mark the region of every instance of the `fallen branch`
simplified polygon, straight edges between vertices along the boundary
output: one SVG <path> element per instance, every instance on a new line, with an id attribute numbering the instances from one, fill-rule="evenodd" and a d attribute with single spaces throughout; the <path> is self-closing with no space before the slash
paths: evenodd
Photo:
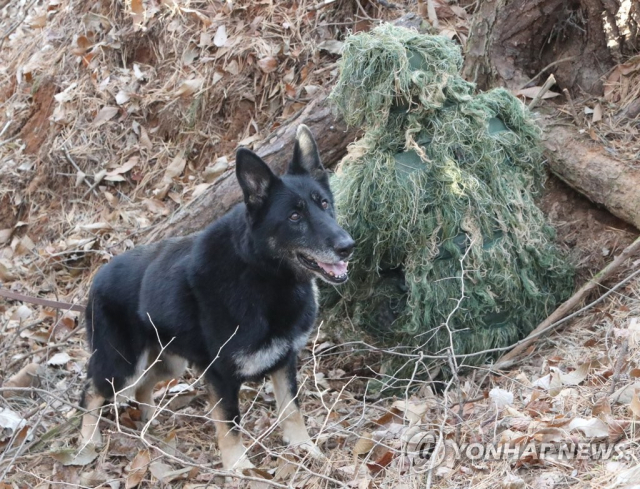
<path id="1" fill-rule="evenodd" d="M 72 304 L 60 301 L 45 299 L 37 297 L 29 296 L 8 290 L 8 289 L 0 287 L 0 296 L 12 300 L 21 301 L 53 308 L 63 310 L 66 312 L 71 311 L 84 312 L 87 306 L 76 304 Z"/>
<path id="2" fill-rule="evenodd" d="M 557 118 L 540 118 L 539 122 L 544 131 L 544 141 L 545 151 L 551 171 L 569 185 L 595 203 L 603 206 L 614 215 L 640 229 L 640 168 L 630 162 L 626 162 L 614 157 L 600 144 L 595 143 L 579 132 L 579 128 L 572 125 L 556 125 Z"/>
<path id="3" fill-rule="evenodd" d="M 581 303 L 584 298 L 594 289 L 611 276 L 630 257 L 640 250 L 640 238 L 638 238 L 630 245 L 617 257 L 608 265 L 584 285 L 570 298 L 560 306 L 546 319 L 529 334 L 527 338 L 519 343 L 515 348 L 500 358 L 494 365 L 494 369 L 502 369 L 510 367 L 518 356 L 537 341 L 538 336 L 543 332 L 549 331 L 553 328 L 548 328 L 563 318 Z"/>

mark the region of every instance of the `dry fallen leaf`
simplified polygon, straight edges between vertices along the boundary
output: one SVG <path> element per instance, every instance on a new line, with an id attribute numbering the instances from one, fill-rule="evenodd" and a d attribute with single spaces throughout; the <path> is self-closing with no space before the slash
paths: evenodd
<path id="1" fill-rule="evenodd" d="M 594 108 L 593 111 L 592 122 L 594 123 L 600 121 L 602 118 L 602 108 L 601 104 L 597 103 Z"/>
<path id="2" fill-rule="evenodd" d="M 200 77 L 184 81 L 175 93 L 176 96 L 188 96 L 192 95 L 199 90 L 202 86 L 204 82 L 204 78 Z"/>
<path id="3" fill-rule="evenodd" d="M 144 20 L 144 6 L 142 0 L 131 0 L 131 7 L 133 14 L 133 20 L 134 24 L 141 24 Z"/>
<path id="4" fill-rule="evenodd" d="M 25 249 L 25 250 L 32 251 L 35 249 L 35 244 L 31 238 L 27 235 L 25 234 L 22 238 L 19 243 L 21 247 Z"/>
<path id="5" fill-rule="evenodd" d="M 383 455 L 376 460 L 372 463 L 368 463 L 366 464 L 372 474 L 374 475 L 378 473 L 383 470 L 390 464 L 394 457 L 394 452 L 391 450 L 386 450 Z"/>
<path id="6" fill-rule="evenodd" d="M 202 48 L 205 48 L 212 45 L 213 44 L 213 40 L 210 32 L 203 31 L 205 32 L 201 32 L 199 41 L 198 46 Z"/>
<path id="7" fill-rule="evenodd" d="M 38 381 L 37 372 L 39 367 L 37 363 L 30 363 L 21 369 L 4 383 L 2 387 L 7 388 L 16 387 L 21 388 L 34 387 L 38 385 Z M 2 394 L 4 398 L 18 396 L 24 393 L 20 391 L 4 391 Z"/>
<path id="8" fill-rule="evenodd" d="M 412 426 L 421 422 L 423 415 L 427 412 L 430 407 L 428 403 L 416 403 L 416 402 L 400 400 L 401 401 L 395 401 L 391 406 L 403 413 L 406 418 Z"/>
<path id="9" fill-rule="evenodd" d="M 130 97 L 129 93 L 123 90 L 120 90 L 116 96 L 115 98 L 116 102 L 118 105 L 122 105 L 129 101 Z"/>
<path id="10" fill-rule="evenodd" d="M 549 394 L 553 397 L 557 396 L 562 390 L 563 386 L 562 380 L 558 369 L 553 368 L 550 375 Z"/>
<path id="11" fill-rule="evenodd" d="M 125 489 L 131 489 L 139 485 L 146 473 L 151 460 L 150 450 L 145 449 L 139 451 L 132 462 L 131 467 L 126 479 Z"/>
<path id="12" fill-rule="evenodd" d="M 0 407 L 0 428 L 7 429 L 11 432 L 21 428 L 25 425 L 26 421 L 17 413 L 8 408 Z M 0 434 L 2 431 L 0 429 Z"/>
<path id="13" fill-rule="evenodd" d="M 608 427 L 601 419 L 597 418 L 586 419 L 582 418 L 575 418 L 569 423 L 568 428 L 570 430 L 578 430 L 584 433 L 585 436 L 589 438 L 595 437 L 599 438 L 602 437 L 606 437 L 609 435 L 609 431 Z"/>
<path id="14" fill-rule="evenodd" d="M 157 187 L 158 188 L 162 187 L 162 186 L 171 184 L 174 178 L 178 176 L 183 172 L 186 165 L 186 160 L 182 154 L 177 154 L 171 162 L 167 167 L 164 175 L 162 180 Z"/>
<path id="15" fill-rule="evenodd" d="M 143 200 L 143 203 L 145 206 L 151 213 L 159 215 L 166 216 L 170 213 L 169 207 L 161 201 L 157 199 L 150 199 L 148 198 Z"/>
<path id="16" fill-rule="evenodd" d="M 403 423 L 403 420 L 402 416 L 403 412 L 397 408 L 393 408 L 376 420 L 373 421 L 373 423 L 379 426 L 383 426 L 393 422 Z"/>
<path id="17" fill-rule="evenodd" d="M 203 183 L 196 185 L 193 189 L 192 194 L 192 198 L 194 199 L 198 197 L 204 193 L 211 185 L 211 183 Z"/>
<path id="18" fill-rule="evenodd" d="M 221 157 L 216 160 L 215 164 L 211 167 L 207 167 L 203 172 L 203 177 L 206 183 L 212 183 L 215 179 L 221 175 L 228 169 L 229 165 L 226 157 Z"/>
<path id="19" fill-rule="evenodd" d="M 590 362 L 585 362 L 572 372 L 565 374 L 562 373 L 560 376 L 561 380 L 564 385 L 569 385 L 574 386 L 578 385 L 585 380 L 589 372 L 591 364 Z"/>
<path id="20" fill-rule="evenodd" d="M 97 487 L 104 487 L 103 484 L 110 478 L 103 470 L 98 469 L 87 472 L 83 472 L 80 477 L 80 483 L 82 486 Z M 40 489 L 45 489 L 43 488 L 37 488 Z"/>
<path id="21" fill-rule="evenodd" d="M 610 102 L 615 101 L 616 97 L 616 91 L 619 86 L 621 75 L 620 65 L 613 70 L 613 71 L 609 76 L 604 84 L 604 94 L 605 100 Z"/>
<path id="22" fill-rule="evenodd" d="M 93 444 L 86 445 L 78 452 L 73 448 L 64 448 L 50 452 L 51 457 L 60 462 L 66 466 L 72 465 L 73 466 L 84 466 L 92 462 L 97 458 L 98 455 Z"/>
<path id="23" fill-rule="evenodd" d="M 341 52 L 343 47 L 343 42 L 336 40 L 326 40 L 318 44 L 318 49 L 326 51 L 332 54 L 338 55 L 342 53 Z"/>
<path id="24" fill-rule="evenodd" d="M 153 146 L 152 142 L 151 141 L 145 128 L 141 126 L 140 127 L 140 131 L 139 140 L 141 145 L 145 148 L 149 150 L 151 150 Z"/>
<path id="25" fill-rule="evenodd" d="M 636 464 L 630 468 L 625 470 L 617 475 L 614 485 L 608 487 L 618 487 L 622 486 L 629 489 L 634 489 L 637 487 L 637 483 L 640 478 L 640 464 Z"/>
<path id="26" fill-rule="evenodd" d="M 0 281 L 5 282 L 13 281 L 16 277 L 12 274 L 8 267 L 1 262 L 0 263 Z"/>
<path id="27" fill-rule="evenodd" d="M 633 397 L 629 406 L 629 408 L 635 418 L 640 418 L 640 400 L 638 396 L 638 391 L 635 391 Z"/>
<path id="28" fill-rule="evenodd" d="M 187 467 L 182 469 L 175 470 L 167 464 L 157 461 L 150 464 L 150 471 L 153 476 L 158 480 L 164 483 L 169 483 L 176 479 L 185 477 L 192 469 L 191 467 Z"/>
<path id="29" fill-rule="evenodd" d="M 565 434 L 564 430 L 557 428 L 543 428 L 536 431 L 531 437 L 536 441 L 542 443 L 557 443 L 563 441 L 565 438 Z"/>
<path id="30" fill-rule="evenodd" d="M 542 87 L 538 86 L 533 86 L 535 87 L 531 87 L 519 90 L 515 94 L 519 96 L 524 96 L 524 97 L 533 99 L 537 96 Z M 547 91 L 542 97 L 542 99 L 547 99 L 556 97 L 560 95 L 558 92 Z"/>
<path id="31" fill-rule="evenodd" d="M 6 228 L 8 229 L 4 229 L 0 230 L 0 245 L 2 245 L 6 243 L 10 240 L 12 233 L 13 230 L 10 228 Z"/>
<path id="32" fill-rule="evenodd" d="M 138 164 L 139 160 L 139 156 L 132 156 L 129 160 L 119 167 L 109 172 L 105 175 L 104 180 L 111 181 L 122 181 L 125 179 L 121 175 L 128 172 L 132 169 Z"/>
<path id="33" fill-rule="evenodd" d="M 368 432 L 364 432 L 361 436 L 356 443 L 353 449 L 353 452 L 356 456 L 365 454 L 371 451 L 371 449 L 375 446 L 375 442 L 372 438 L 371 434 Z"/>
<path id="34" fill-rule="evenodd" d="M 274 71 L 278 68 L 278 62 L 276 58 L 270 56 L 260 59 L 257 63 L 260 69 L 265 73 L 270 73 Z"/>
<path id="35" fill-rule="evenodd" d="M 31 18 L 29 22 L 30 27 L 35 28 L 40 28 L 45 27 L 47 19 L 46 14 L 42 14 Z"/>
<path id="36" fill-rule="evenodd" d="M 98 127 L 105 123 L 111 119 L 117 114 L 119 109 L 117 107 L 109 106 L 104 106 L 98 113 L 96 117 L 93 122 L 94 127 Z"/>
<path id="37" fill-rule="evenodd" d="M 105 222 L 94 222 L 96 223 L 84 224 L 81 225 L 76 228 L 77 229 L 85 231 L 92 233 L 99 233 L 108 231 L 112 229 L 112 227 L 109 223 Z"/>
<path id="38" fill-rule="evenodd" d="M 146 78 L 146 74 L 145 73 L 141 71 L 140 66 L 136 63 L 134 63 L 133 66 L 134 76 L 139 80 Z"/>
<path id="39" fill-rule="evenodd" d="M 227 39 L 226 28 L 224 24 L 219 26 L 214 37 L 213 42 L 216 47 L 223 47 L 227 41 Z"/>
<path id="40" fill-rule="evenodd" d="M 596 403 L 592 409 L 592 415 L 597 416 L 601 414 L 610 415 L 612 411 L 608 398 L 602 398 Z"/>
<path id="41" fill-rule="evenodd" d="M 619 65 L 620 70 L 621 74 L 626 76 L 636 71 L 640 70 L 640 54 L 631 58 L 623 64 Z"/>

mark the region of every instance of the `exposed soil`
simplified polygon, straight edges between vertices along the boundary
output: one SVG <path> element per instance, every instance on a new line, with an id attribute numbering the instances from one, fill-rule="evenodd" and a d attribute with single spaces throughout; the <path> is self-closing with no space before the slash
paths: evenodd
<path id="1" fill-rule="evenodd" d="M 640 234 L 637 229 L 609 213 L 606 209 L 601 208 L 574 190 L 552 174 L 547 181 L 545 192 L 540 202 L 541 207 L 556 230 L 558 243 L 569 252 L 570 259 L 575 263 L 577 271 L 576 281 L 580 284 L 591 277 L 600 270 L 635 239 Z"/>
<path id="2" fill-rule="evenodd" d="M 56 87 L 52 79 L 47 78 L 42 81 L 35 92 L 32 105 L 32 112 L 28 119 L 20 131 L 20 136 L 26 145 L 24 152 L 30 154 L 38 154 L 44 142 L 47 141 L 50 124 L 49 119 L 53 112 L 54 108 L 54 97 L 56 93 Z"/>

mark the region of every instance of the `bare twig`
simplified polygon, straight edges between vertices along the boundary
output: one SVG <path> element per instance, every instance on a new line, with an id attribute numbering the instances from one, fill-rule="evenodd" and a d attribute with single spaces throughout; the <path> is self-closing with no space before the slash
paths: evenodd
<path id="1" fill-rule="evenodd" d="M 2 137 L 13 121 L 12 120 L 8 120 L 0 132 L 0 137 Z"/>
<path id="2" fill-rule="evenodd" d="M 626 356 L 628 352 L 629 344 L 629 340 L 625 339 L 623 343 L 616 362 L 615 364 L 614 371 L 612 378 L 612 383 L 610 389 L 609 395 L 612 395 L 615 391 L 617 383 L 620 377 L 622 367 L 624 363 Z"/>
<path id="3" fill-rule="evenodd" d="M 546 66 L 541 70 L 532 78 L 522 85 L 520 89 L 523 89 L 536 80 L 545 72 L 549 69 L 557 65 L 577 58 L 579 56 L 570 56 L 555 61 L 551 63 Z"/>
<path id="4" fill-rule="evenodd" d="M 570 110 L 575 123 L 579 126 L 582 125 L 582 122 L 575 107 L 573 100 L 568 89 L 564 88 L 563 90 L 563 94 L 564 94 L 569 104 Z"/>
<path id="5" fill-rule="evenodd" d="M 84 173 L 73 159 L 65 145 L 63 148 L 65 155 L 67 159 L 78 172 L 84 175 Z M 85 179 L 82 179 L 89 188 L 89 191 L 93 191 L 94 195 L 98 197 L 98 194 L 94 187 Z"/>
<path id="6" fill-rule="evenodd" d="M 531 110 L 535 108 L 542 98 L 546 93 L 556 82 L 555 78 L 552 73 L 545 82 L 541 89 L 538 92 L 534 98 L 528 106 L 528 109 Z"/>

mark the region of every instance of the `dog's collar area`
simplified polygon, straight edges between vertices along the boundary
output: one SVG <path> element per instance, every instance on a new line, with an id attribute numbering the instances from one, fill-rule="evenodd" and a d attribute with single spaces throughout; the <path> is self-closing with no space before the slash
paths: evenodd
<path id="1" fill-rule="evenodd" d="M 348 263 L 343 261 L 333 264 L 319 262 L 310 257 L 300 253 L 297 255 L 300 262 L 307 268 L 321 275 L 326 280 L 332 283 L 339 284 L 347 281 L 348 277 L 347 267 Z"/>

